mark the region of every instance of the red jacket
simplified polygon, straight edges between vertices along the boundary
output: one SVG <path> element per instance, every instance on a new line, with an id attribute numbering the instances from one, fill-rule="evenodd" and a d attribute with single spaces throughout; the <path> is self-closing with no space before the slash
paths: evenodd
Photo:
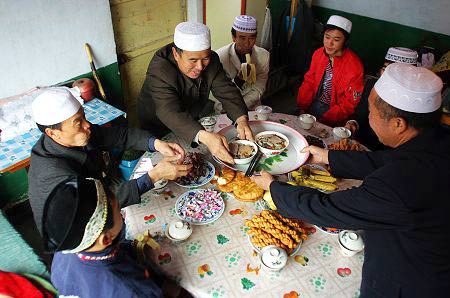
<path id="1" fill-rule="evenodd" d="M 348 118 L 353 112 L 359 102 L 364 86 L 364 72 L 362 63 L 358 57 L 354 52 L 347 48 L 344 50 L 342 55 L 334 58 L 333 67 L 332 92 L 330 106 L 329 110 L 324 113 L 320 121 L 330 126 L 343 125 Z M 314 52 L 310 68 L 304 77 L 304 81 L 300 87 L 297 98 L 297 103 L 301 110 L 308 110 L 315 97 L 326 68 L 329 62 L 329 57 L 325 54 L 323 46 Z"/>

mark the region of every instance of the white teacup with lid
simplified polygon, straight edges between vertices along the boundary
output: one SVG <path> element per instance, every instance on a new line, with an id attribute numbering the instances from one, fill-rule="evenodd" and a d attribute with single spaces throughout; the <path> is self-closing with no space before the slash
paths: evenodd
<path id="1" fill-rule="evenodd" d="M 300 124 L 301 128 L 307 130 L 311 129 L 314 124 L 316 121 L 316 117 L 310 114 L 302 114 L 299 116 Z"/>
<path id="2" fill-rule="evenodd" d="M 192 229 L 191 225 L 187 222 L 181 221 L 175 221 L 170 223 L 167 227 L 165 234 L 171 240 L 175 242 L 177 242 L 185 240 L 192 234 Z"/>
<path id="3" fill-rule="evenodd" d="M 211 132 L 213 133 L 216 122 L 216 118 L 212 116 L 208 116 L 210 117 L 204 117 L 199 120 L 200 124 L 204 127 L 206 131 Z"/>
<path id="4" fill-rule="evenodd" d="M 345 256 L 352 256 L 356 254 L 364 249 L 364 242 L 361 236 L 358 232 L 350 230 L 344 230 L 339 233 L 338 240 L 339 245 L 341 249 L 341 253 Z"/>
<path id="5" fill-rule="evenodd" d="M 351 134 L 351 131 L 348 129 L 344 127 L 336 127 L 331 131 L 333 131 L 333 135 L 335 140 L 338 141 L 342 139 L 349 138 L 350 138 Z"/>
<path id="6" fill-rule="evenodd" d="M 257 120 L 268 120 L 269 117 L 272 112 L 272 108 L 268 106 L 264 105 L 260 105 L 255 108 L 255 111 L 257 115 Z"/>
<path id="7" fill-rule="evenodd" d="M 168 182 L 169 181 L 165 179 L 161 179 L 154 183 L 154 189 L 153 187 L 152 192 L 158 194 L 162 194 L 164 192 L 166 185 L 167 187 Z"/>
<path id="8" fill-rule="evenodd" d="M 268 271 L 275 272 L 279 271 L 286 266 L 288 258 L 287 252 L 283 249 L 274 245 L 265 246 L 261 251 L 259 256 L 262 267 L 263 268 Z"/>

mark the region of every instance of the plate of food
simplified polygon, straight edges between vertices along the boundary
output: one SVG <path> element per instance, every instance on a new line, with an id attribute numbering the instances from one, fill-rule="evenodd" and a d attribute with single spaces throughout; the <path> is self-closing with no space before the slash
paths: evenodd
<path id="1" fill-rule="evenodd" d="M 286 148 L 281 148 L 284 150 L 276 150 L 276 155 L 265 154 L 261 159 L 256 169 L 256 173 L 264 169 L 273 175 L 281 175 L 292 171 L 300 167 L 309 158 L 309 153 L 302 153 L 301 150 L 308 145 L 308 143 L 302 134 L 290 127 L 279 123 L 268 121 L 249 121 L 249 124 L 255 136 L 263 132 L 270 132 L 286 137 Z M 234 126 L 230 125 L 217 132 L 224 136 L 229 143 L 236 140 L 237 132 Z M 249 165 L 247 164 L 228 164 L 214 157 L 215 161 L 236 171 L 242 172 L 246 172 Z"/>
<path id="2" fill-rule="evenodd" d="M 183 193 L 177 200 L 175 204 L 175 214 L 181 219 L 192 224 L 199 225 L 208 224 L 217 220 L 223 213 L 225 209 L 225 204 L 220 192 L 220 191 L 209 189 L 196 189 Z"/>
<path id="3" fill-rule="evenodd" d="M 204 185 L 211 181 L 215 174 L 215 167 L 209 162 L 204 160 L 200 153 L 193 152 L 188 152 L 182 164 L 193 164 L 192 170 L 185 176 L 177 178 L 174 183 L 180 186 L 190 188 L 196 188 Z"/>
<path id="4" fill-rule="evenodd" d="M 308 135 L 304 137 L 307 141 L 309 145 L 317 146 L 317 147 L 326 149 L 327 147 L 327 146 L 324 141 L 320 138 L 312 135 Z"/>
<path id="5" fill-rule="evenodd" d="M 330 174 L 323 166 L 316 164 L 305 164 L 298 169 L 289 173 L 288 174 L 288 180 L 294 184 L 300 186 L 304 186 L 316 189 L 325 193 L 330 193 L 334 191 L 338 188 L 337 183 L 337 179 Z"/>

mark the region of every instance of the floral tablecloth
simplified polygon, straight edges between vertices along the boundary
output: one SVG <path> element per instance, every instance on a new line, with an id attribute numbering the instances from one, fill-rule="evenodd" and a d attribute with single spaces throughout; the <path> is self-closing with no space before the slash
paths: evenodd
<path id="1" fill-rule="evenodd" d="M 289 259 L 287 266 L 277 273 L 269 273 L 260 268 L 258 257 L 250 245 L 246 233 L 245 221 L 261 211 L 259 203 L 246 203 L 235 200 L 232 195 L 225 194 L 226 209 L 224 213 L 217 221 L 207 225 L 193 227 L 193 234 L 186 241 L 175 244 L 162 236 L 157 238 L 162 248 L 154 253 L 154 261 L 162 271 L 177 281 L 195 297 L 358 297 L 364 254 L 360 253 L 352 257 L 344 257 L 340 253 L 336 235 L 330 235 L 313 226 L 308 229 L 310 234 L 297 254 Z M 148 229 L 153 235 L 162 235 L 164 228 L 168 223 L 178 219 L 175 213 L 175 202 L 187 189 L 170 182 L 163 194 L 155 194 L 150 191 L 143 195 L 141 203 L 123 209 L 127 230 L 127 239 L 133 239 Z M 317 134 L 325 128 L 329 133 L 332 129 L 317 122 L 311 130 L 305 131 L 301 129 L 296 116 L 273 113 L 269 119 L 292 127 L 304 135 Z M 224 114 L 218 117 L 215 130 L 217 131 L 232 123 Z M 360 181 L 353 180 L 338 180 L 339 190 L 359 185 Z M 152 157 L 152 162 L 156 163 L 162 158 L 158 153 L 146 153 L 143 157 Z M 165 139 L 178 142 L 187 148 L 187 144 L 170 133 Z M 205 148 L 201 146 L 196 150 L 208 156 Z M 333 142 L 331 135 L 323 140 L 327 143 Z M 215 188 L 210 183 L 201 188 Z M 254 114 L 250 113 L 250 119 L 254 119 Z"/>

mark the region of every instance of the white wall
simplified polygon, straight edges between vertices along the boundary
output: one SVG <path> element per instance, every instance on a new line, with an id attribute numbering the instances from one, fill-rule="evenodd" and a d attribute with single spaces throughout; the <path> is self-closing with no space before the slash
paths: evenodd
<path id="1" fill-rule="evenodd" d="M 16 0 L 12 1 L 0 1 L 0 98 L 6 97 L 21 93 L 35 86 L 52 85 L 88 72 L 90 68 L 84 48 L 84 42 L 90 44 L 95 57 L 95 63 L 98 68 L 117 62 L 109 2 L 105 0 Z"/>
<path id="2" fill-rule="evenodd" d="M 206 0 L 206 25 L 210 28 L 211 34 L 211 47 L 214 51 L 221 47 L 232 42 L 231 29 L 234 19 L 236 16 L 240 15 L 241 5 L 241 0 L 228 0 L 224 1 L 214 0 Z"/>
<path id="3" fill-rule="evenodd" d="M 396 23 L 429 31 L 443 34 L 450 35 L 450 0 L 357 0 L 313 0 L 313 5 L 342 11 L 359 15 Z"/>

